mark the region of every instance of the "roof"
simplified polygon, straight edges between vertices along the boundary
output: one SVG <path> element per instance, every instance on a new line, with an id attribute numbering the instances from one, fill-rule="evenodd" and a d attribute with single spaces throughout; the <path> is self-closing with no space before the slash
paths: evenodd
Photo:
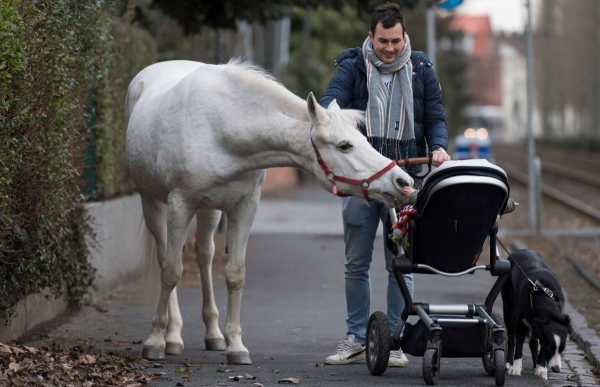
<path id="1" fill-rule="evenodd" d="M 491 24 L 489 16 L 485 15 L 460 15 L 455 17 L 454 17 L 450 24 L 450 28 L 454 30 L 458 30 L 462 31 L 467 34 L 472 35 L 491 35 Z"/>

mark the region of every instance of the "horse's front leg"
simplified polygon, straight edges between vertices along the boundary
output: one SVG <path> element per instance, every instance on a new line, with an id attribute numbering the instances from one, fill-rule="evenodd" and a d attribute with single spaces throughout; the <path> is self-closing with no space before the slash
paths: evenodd
<path id="1" fill-rule="evenodd" d="M 227 243 L 228 249 L 228 263 L 226 267 L 226 282 L 228 290 L 228 299 L 225 332 L 227 343 L 227 359 L 229 364 L 252 364 L 247 348 L 242 344 L 242 333 L 240 323 L 240 314 L 242 294 L 245 281 L 245 256 L 248 238 L 251 226 L 255 216 L 260 194 L 260 186 L 256 191 L 248 198 L 241 203 L 232 211 L 228 213 Z"/>
<path id="2" fill-rule="evenodd" d="M 183 349 L 183 343 L 180 336 L 181 320 L 176 296 L 173 292 L 182 275 L 183 269 L 181 253 L 187 233 L 187 228 L 193 213 L 188 210 L 183 199 L 177 190 L 169 193 L 167 216 L 167 239 L 165 259 L 161 266 L 161 287 L 159 300 L 156 312 L 152 322 L 152 331 L 150 337 L 145 341 L 142 356 L 147 359 L 164 359 L 166 345 L 164 336 L 168 323 L 170 328 L 166 339 L 170 344 L 168 348 L 169 353 L 180 353 Z M 179 319 L 172 319 L 169 325 L 169 306 L 172 316 L 179 316 Z"/>
<path id="3" fill-rule="evenodd" d="M 212 276 L 212 263 L 215 251 L 214 238 L 214 232 L 220 219 L 221 211 L 208 211 L 196 213 L 197 220 L 196 243 L 196 259 L 200 272 L 200 280 L 202 288 L 203 303 L 202 306 L 202 317 L 206 328 L 205 339 L 205 346 L 207 350 L 225 350 L 226 346 L 224 337 L 219 328 L 219 313 L 215 301 L 214 296 Z"/>

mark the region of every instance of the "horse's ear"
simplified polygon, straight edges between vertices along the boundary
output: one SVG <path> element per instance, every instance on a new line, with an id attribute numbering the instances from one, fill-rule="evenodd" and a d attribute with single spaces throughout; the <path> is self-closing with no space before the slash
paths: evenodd
<path id="1" fill-rule="evenodd" d="M 336 101 L 336 99 L 333 99 L 330 103 L 327 108 L 329 110 L 337 111 L 341 110 L 339 106 Z"/>
<path id="2" fill-rule="evenodd" d="M 325 109 L 318 104 L 312 92 L 310 92 L 307 98 L 307 105 L 309 117 L 314 126 L 318 126 L 327 125 L 330 119 Z"/>

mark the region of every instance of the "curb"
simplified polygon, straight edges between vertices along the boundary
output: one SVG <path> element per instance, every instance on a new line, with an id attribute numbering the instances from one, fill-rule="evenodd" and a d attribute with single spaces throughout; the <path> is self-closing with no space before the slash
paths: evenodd
<path id="1" fill-rule="evenodd" d="M 600 364 L 600 339 L 597 335 L 595 330 L 589 328 L 584 316 L 574 309 L 568 300 L 568 294 L 565 293 L 565 313 L 569 315 L 571 319 L 571 323 L 573 330 L 571 334 L 571 338 L 579 347 L 584 353 L 589 363 L 595 368 L 599 368 Z M 578 380 L 577 384 L 581 386 L 596 385 L 596 378 L 588 369 L 579 366 L 570 362 L 569 366 L 576 375 Z M 523 242 L 519 240 L 514 240 L 511 247 L 515 250 L 526 249 L 527 245 Z"/>

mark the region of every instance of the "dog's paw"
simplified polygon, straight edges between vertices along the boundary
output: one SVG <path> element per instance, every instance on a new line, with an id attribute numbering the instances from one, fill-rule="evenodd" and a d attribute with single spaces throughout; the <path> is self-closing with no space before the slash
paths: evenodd
<path id="1" fill-rule="evenodd" d="M 509 375 L 518 376 L 520 376 L 522 371 L 522 359 L 515 359 L 513 365 L 511 366 L 508 362 L 507 365 L 507 370 Z"/>
<path id="2" fill-rule="evenodd" d="M 537 365 L 535 371 L 535 375 L 538 376 L 543 379 L 546 380 L 548 379 L 548 371 L 546 367 L 544 367 Z"/>

